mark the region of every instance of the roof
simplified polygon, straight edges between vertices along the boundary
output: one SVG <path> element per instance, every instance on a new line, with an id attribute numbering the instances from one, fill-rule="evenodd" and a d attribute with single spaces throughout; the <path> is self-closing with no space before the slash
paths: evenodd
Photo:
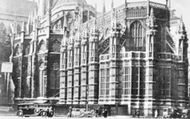
<path id="1" fill-rule="evenodd" d="M 35 10 L 36 7 L 37 9 L 37 3 L 32 1 L 24 0 L 0 0 L 1 5 L 0 6 L 0 13 L 12 14 L 24 16 L 28 16 L 30 13 L 30 12 Z"/>
<path id="2" fill-rule="evenodd" d="M 54 0 L 54 2 L 55 6 L 59 6 L 60 5 L 73 3 L 76 4 L 84 4 L 82 3 L 87 4 L 86 0 Z"/>

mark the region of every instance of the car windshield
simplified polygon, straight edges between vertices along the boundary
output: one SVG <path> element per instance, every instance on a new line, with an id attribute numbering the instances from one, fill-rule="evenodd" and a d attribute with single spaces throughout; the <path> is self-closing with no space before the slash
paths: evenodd
<path id="1" fill-rule="evenodd" d="M 19 104 L 18 107 L 19 109 L 24 108 L 24 109 L 27 108 L 25 109 L 30 108 L 34 108 L 36 107 L 32 104 Z"/>

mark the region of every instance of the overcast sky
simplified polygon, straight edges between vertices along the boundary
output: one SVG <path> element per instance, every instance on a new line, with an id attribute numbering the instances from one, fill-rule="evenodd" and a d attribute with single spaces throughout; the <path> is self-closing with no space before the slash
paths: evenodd
<path id="1" fill-rule="evenodd" d="M 172 9 L 176 9 L 176 14 L 179 18 L 182 15 L 184 22 L 186 26 L 186 28 L 188 32 L 189 35 L 190 33 L 190 0 L 171 0 L 171 5 Z M 104 0 L 86 0 L 88 4 L 90 4 L 94 6 L 95 6 L 96 3 L 97 5 L 97 9 L 99 12 L 103 12 L 102 11 L 103 2 Z M 112 0 L 105 0 L 106 12 L 107 10 L 108 12 L 111 8 L 111 4 Z M 114 2 L 114 6 L 116 7 L 120 5 L 125 3 L 125 0 L 113 0 Z M 166 0 L 149 0 L 152 1 L 160 3 L 166 4 Z M 127 0 L 128 2 L 143 1 L 147 1 L 145 0 Z"/>

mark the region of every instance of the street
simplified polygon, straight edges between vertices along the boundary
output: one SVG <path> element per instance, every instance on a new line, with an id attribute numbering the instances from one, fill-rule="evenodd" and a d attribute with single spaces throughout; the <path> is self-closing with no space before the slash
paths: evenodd
<path id="1" fill-rule="evenodd" d="M 40 117 L 42 116 L 34 117 L 25 117 L 11 116 L 0 116 L 0 119 L 25 119 L 23 118 L 29 119 L 27 118 L 32 119 L 36 119 L 47 118 L 45 117 Z M 115 116 L 110 117 L 112 116 L 106 118 L 111 119 L 116 119 L 114 118 L 119 119 L 126 119 L 126 116 L 119 116 L 115 117 Z M 46 117 L 49 119 L 66 119 L 69 117 L 63 116 L 61 116 L 57 117 L 55 116 L 51 118 Z M 102 117 L 98 117 L 100 118 L 94 117 L 90 119 L 105 119 Z M 75 119 L 79 117 L 70 117 L 71 119 Z"/>
<path id="2" fill-rule="evenodd" d="M 0 116 L 0 119 L 26 119 L 24 118 L 29 119 L 46 119 L 44 118 L 53 119 L 66 119 L 69 117 L 63 116 L 55 116 L 51 118 L 38 116 L 39 117 L 25 117 L 11 116 Z M 128 116 L 110 116 L 106 118 L 111 119 L 131 119 L 129 118 L 134 119 L 164 119 L 162 117 L 156 118 L 147 118 L 143 117 L 139 118 L 132 118 Z M 89 119 L 104 119 L 104 117 L 97 117 L 99 118 L 95 117 L 91 117 L 93 118 L 87 118 Z M 79 117 L 70 117 L 71 119 L 75 119 Z M 82 118 L 85 119 L 86 119 L 86 118 Z M 170 119 L 172 119 L 171 117 Z M 178 119 L 177 117 L 176 119 Z"/>

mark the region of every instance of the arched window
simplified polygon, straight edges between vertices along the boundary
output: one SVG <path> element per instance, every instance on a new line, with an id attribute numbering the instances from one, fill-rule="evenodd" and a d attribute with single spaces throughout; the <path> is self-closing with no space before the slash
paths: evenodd
<path id="1" fill-rule="evenodd" d="M 41 42 L 40 40 L 38 52 L 41 53 L 45 52 L 46 48 L 46 46 L 44 40 L 42 40 Z"/>
<path id="2" fill-rule="evenodd" d="M 61 43 L 56 39 L 53 43 L 52 45 L 51 52 L 60 52 Z"/>
<path id="3" fill-rule="evenodd" d="M 161 52 L 162 49 L 161 49 L 163 44 L 163 47 L 164 45 L 163 43 L 162 45 L 162 28 L 160 24 L 157 24 L 157 29 L 156 27 L 157 32 L 156 33 L 156 37 L 155 44 L 156 46 L 154 50 L 156 51 L 154 52 Z"/>
<path id="4" fill-rule="evenodd" d="M 18 23 L 17 28 L 17 32 L 18 34 L 21 30 L 21 27 Z"/>
<path id="5" fill-rule="evenodd" d="M 30 45 L 28 43 L 25 49 L 25 55 L 28 55 L 30 52 Z"/>
<path id="6" fill-rule="evenodd" d="M 18 43 L 14 49 L 13 57 L 14 56 L 18 56 L 20 53 L 20 45 L 19 47 Z"/>
<path id="7" fill-rule="evenodd" d="M 143 38 L 143 33 L 142 35 L 143 30 L 141 29 L 143 29 L 141 23 L 138 21 L 134 21 L 136 22 L 132 23 L 130 28 L 131 34 L 130 33 L 131 37 L 130 45 L 133 51 L 134 50 L 143 50 L 144 45 Z"/>

